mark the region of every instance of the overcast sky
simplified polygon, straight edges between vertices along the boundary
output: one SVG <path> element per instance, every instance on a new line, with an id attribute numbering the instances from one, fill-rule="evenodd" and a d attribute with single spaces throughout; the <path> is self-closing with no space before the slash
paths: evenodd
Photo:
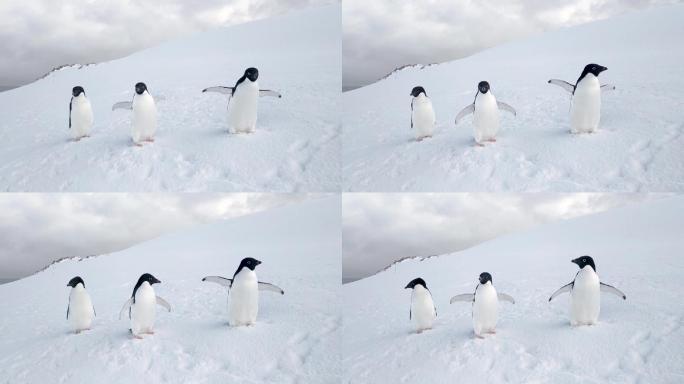
<path id="1" fill-rule="evenodd" d="M 657 194 L 510 194 L 503 193 L 447 194 L 369 194 L 356 193 L 343 195 L 343 280 L 366 277 L 382 269 L 395 261 L 406 257 L 435 255 L 461 250 L 501 235 L 530 228 L 539 224 L 598 212 L 631 203 L 660 198 L 667 195 Z"/>
<path id="2" fill-rule="evenodd" d="M 298 194 L 107 194 L 20 194 L 0 193 L 0 279 L 17 278 L 30 274 L 61 258 L 106 253 L 126 248 L 134 244 L 170 231 L 214 220 L 235 217 L 306 199 L 308 195 Z"/>
<path id="3" fill-rule="evenodd" d="M 380 78 L 398 67 L 408 64 L 442 62 L 461 58 L 495 45 L 551 30 L 606 18 L 634 10 L 642 9 L 657 5 L 681 2 L 681 0 L 453 0 L 407 0 L 403 1 L 385 0 L 343 0 L 343 87 L 347 89 L 367 84 Z"/>
<path id="4" fill-rule="evenodd" d="M 335 0 L 160 0 L 150 1 L 112 0 L 0 0 L 0 86 L 20 85 L 32 81 L 58 66 L 66 64 L 99 62 L 121 57 L 172 38 L 211 28 L 236 24 L 272 16 L 311 5 L 331 3 Z"/>

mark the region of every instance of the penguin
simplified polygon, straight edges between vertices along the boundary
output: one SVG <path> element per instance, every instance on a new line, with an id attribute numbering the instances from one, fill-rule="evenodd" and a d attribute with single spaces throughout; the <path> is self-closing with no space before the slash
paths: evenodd
<path id="1" fill-rule="evenodd" d="M 69 298 L 66 317 L 69 321 L 74 332 L 77 334 L 85 330 L 89 330 L 96 313 L 90 297 L 85 288 L 85 284 L 82 278 L 77 276 L 68 281 L 67 287 L 72 287 Z"/>
<path id="2" fill-rule="evenodd" d="M 231 280 L 220 276 L 208 276 L 203 278 L 202 281 L 212 282 L 229 288 L 229 324 L 232 326 L 249 326 L 255 324 L 258 311 L 258 299 L 260 290 L 275 292 L 284 295 L 284 291 L 280 288 L 272 284 L 258 281 L 257 275 L 254 270 L 262 262 L 250 257 L 242 259 Z"/>
<path id="3" fill-rule="evenodd" d="M 580 270 L 577 273 L 573 281 L 560 288 L 550 296 L 549 302 L 559 295 L 566 292 L 570 292 L 571 297 L 570 322 L 572 326 L 588 325 L 592 325 L 597 323 L 600 310 L 600 293 L 603 292 L 611 293 L 626 300 L 626 295 L 615 287 L 601 282 L 596 272 L 595 264 L 593 258 L 585 255 L 570 261 L 579 266 Z"/>
<path id="4" fill-rule="evenodd" d="M 484 338 L 483 333 L 496 333 L 496 327 L 498 319 L 498 301 L 507 301 L 515 305 L 513 297 L 504 293 L 498 293 L 493 285 L 491 273 L 484 272 L 479 275 L 479 284 L 477 285 L 473 294 L 462 294 L 454 296 L 450 300 L 450 304 L 461 301 L 472 303 L 472 315 L 474 334 L 479 338 Z"/>
<path id="5" fill-rule="evenodd" d="M 411 129 L 415 128 L 415 137 L 418 142 L 427 137 L 432 137 L 433 132 L 436 120 L 431 100 L 427 97 L 425 89 L 421 86 L 417 86 L 412 89 L 410 95 L 412 96 L 411 105 Z"/>
<path id="6" fill-rule="evenodd" d="M 601 98 L 602 91 L 615 90 L 615 86 L 609 84 L 601 85 L 598 79 L 600 73 L 607 70 L 609 68 L 596 64 L 592 63 L 586 65 L 583 70 L 576 83 L 572 84 L 562 80 L 556 79 L 550 79 L 547 83 L 559 86 L 571 94 L 571 133 L 575 134 L 596 132 L 600 120 Z"/>
<path id="7" fill-rule="evenodd" d="M 415 323 L 417 333 L 422 333 L 424 330 L 431 329 L 437 314 L 431 294 L 425 282 L 422 278 L 415 278 L 406 285 L 405 289 L 412 289 L 411 306 L 410 305 L 409 319 L 413 319 Z"/>
<path id="8" fill-rule="evenodd" d="M 455 119 L 456 126 L 461 119 L 471 113 L 473 113 L 474 137 L 475 141 L 478 146 L 484 146 L 484 142 L 496 142 L 496 136 L 499 126 L 499 109 L 512 113 L 514 117 L 517 115 L 515 109 L 508 104 L 500 101 L 497 101 L 490 89 L 490 84 L 486 81 L 481 81 L 478 85 L 478 89 L 475 96 L 474 102 L 461 110 L 457 115 Z"/>
<path id="9" fill-rule="evenodd" d="M 80 86 L 75 86 L 72 90 L 72 96 L 69 105 L 69 128 L 71 131 L 72 140 L 77 141 L 84 137 L 89 137 L 93 122 L 93 114 L 91 105 L 89 100 L 87 99 L 84 88 Z"/>
<path id="10" fill-rule="evenodd" d="M 282 98 L 281 94 L 275 91 L 266 89 L 259 89 L 258 80 L 259 73 L 257 68 L 251 67 L 246 69 L 244 73 L 237 81 L 234 87 L 216 86 L 203 89 L 202 92 L 214 92 L 229 95 L 227 108 L 228 110 L 229 132 L 234 133 L 251 133 L 255 130 L 257 118 L 257 100 L 259 96 L 268 96 Z"/>
<path id="11" fill-rule="evenodd" d="M 135 338 L 142 339 L 142 334 L 154 334 L 153 328 L 155 320 L 156 310 L 155 304 L 159 304 L 171 312 L 171 306 L 166 300 L 156 295 L 152 285 L 162 282 L 149 273 L 144 273 L 139 278 L 134 288 L 130 299 L 125 302 L 119 314 L 119 320 L 127 309 L 128 309 L 131 328 L 129 329 Z"/>
<path id="12" fill-rule="evenodd" d="M 140 82 L 135 85 L 135 94 L 132 101 L 126 101 L 118 102 L 112 106 L 112 110 L 121 109 L 126 109 L 133 110 L 132 139 L 135 145 L 142 146 L 143 142 L 154 142 L 154 137 L 157 125 L 157 112 L 155 100 L 150 93 L 145 83 Z"/>

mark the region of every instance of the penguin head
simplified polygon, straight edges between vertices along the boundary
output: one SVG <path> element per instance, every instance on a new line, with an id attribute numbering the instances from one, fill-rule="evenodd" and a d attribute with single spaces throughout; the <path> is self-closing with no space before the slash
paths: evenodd
<path id="1" fill-rule="evenodd" d="M 417 86 L 413 88 L 410 95 L 414 97 L 418 97 L 422 92 L 427 97 L 425 89 L 421 86 Z"/>
<path id="2" fill-rule="evenodd" d="M 489 83 L 486 81 L 480 81 L 478 85 L 478 89 L 480 93 L 485 94 L 489 91 L 490 87 Z"/>
<path id="3" fill-rule="evenodd" d="M 586 255 L 572 260 L 571 262 L 577 264 L 581 270 L 582 269 L 588 265 L 595 271 L 596 271 L 595 265 L 592 257 Z"/>
<path id="4" fill-rule="evenodd" d="M 79 276 L 75 276 L 77 277 L 72 278 L 67 285 L 73 288 L 75 288 L 79 283 L 83 285 L 84 289 L 85 287 L 85 285 L 83 279 Z"/>
<path id="5" fill-rule="evenodd" d="M 85 92 L 83 87 L 79 86 L 75 86 L 72 90 L 72 95 L 73 97 L 77 97 L 82 93 L 85 97 Z"/>
<path id="6" fill-rule="evenodd" d="M 487 272 L 484 272 L 479 275 L 479 280 L 480 284 L 484 285 L 485 284 L 488 282 L 493 283 L 491 274 Z"/>
<path id="7" fill-rule="evenodd" d="M 416 278 L 414 279 L 406 285 L 405 289 L 410 289 L 408 288 L 414 289 L 416 285 L 421 285 L 425 288 L 427 289 L 427 287 L 425 281 L 421 278 Z"/>
<path id="8" fill-rule="evenodd" d="M 608 69 L 609 68 L 596 64 L 592 63 L 586 65 L 583 71 L 582 77 L 586 74 L 590 73 L 594 75 L 595 76 L 599 76 L 600 73 Z"/>
<path id="9" fill-rule="evenodd" d="M 257 80 L 259 75 L 258 70 L 257 68 L 251 67 L 245 70 L 244 76 L 253 82 Z"/>
<path id="10" fill-rule="evenodd" d="M 156 278 L 151 274 L 147 273 L 143 273 L 145 274 L 141 275 L 136 285 L 139 286 L 144 282 L 148 282 L 150 285 L 162 282 Z"/>
<path id="11" fill-rule="evenodd" d="M 147 89 L 147 88 L 145 84 L 146 83 L 140 82 L 135 85 L 135 91 L 138 95 L 142 95 Z"/>
<path id="12" fill-rule="evenodd" d="M 261 261 L 258 260 L 250 257 L 247 257 L 242 260 L 238 269 L 239 270 L 244 267 L 251 269 L 249 270 L 254 270 L 260 263 L 261 265 Z"/>

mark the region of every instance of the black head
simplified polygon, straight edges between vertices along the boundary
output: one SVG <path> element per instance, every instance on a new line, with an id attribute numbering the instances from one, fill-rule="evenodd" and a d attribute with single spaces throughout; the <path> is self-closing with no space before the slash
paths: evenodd
<path id="1" fill-rule="evenodd" d="M 85 289 L 85 285 L 83 279 L 79 276 L 75 276 L 77 277 L 72 278 L 67 285 L 68 286 L 72 287 L 76 287 L 77 284 L 82 284 Z"/>
<path id="2" fill-rule="evenodd" d="M 161 281 L 156 278 L 152 275 L 148 273 L 143 273 L 145 274 L 141 275 L 135 286 L 133 291 L 132 296 L 134 299 L 138 288 L 145 282 L 147 282 L 151 285 L 155 284 L 156 283 L 161 283 Z"/>
<path id="3" fill-rule="evenodd" d="M 486 284 L 487 282 L 491 282 L 493 283 L 491 274 L 487 272 L 484 272 L 479 275 L 479 280 L 480 284 Z"/>
<path id="4" fill-rule="evenodd" d="M 577 264 L 579 267 L 581 269 L 588 265 L 591 266 L 594 271 L 596 271 L 595 265 L 592 257 L 586 255 L 575 259 L 570 262 Z"/>
<path id="5" fill-rule="evenodd" d="M 261 261 L 258 260 L 250 257 L 249 257 L 242 259 L 242 260 L 239 266 L 235 272 L 233 276 L 235 279 L 235 277 L 243 268 L 247 268 L 253 271 L 260 263 L 261 265 Z"/>
<path id="6" fill-rule="evenodd" d="M 75 86 L 72 90 L 72 95 L 73 97 L 77 97 L 82 93 L 83 93 L 85 97 L 85 92 L 83 87 L 79 86 Z"/>
<path id="7" fill-rule="evenodd" d="M 482 81 L 478 83 L 478 89 L 480 93 L 485 94 L 489 91 L 490 87 L 489 83 L 486 81 Z"/>
<path id="8" fill-rule="evenodd" d="M 602 72 L 608 69 L 609 68 L 596 64 L 592 64 L 585 65 L 582 75 L 585 75 L 589 73 L 593 74 L 593 75 L 597 76 Z"/>
<path id="9" fill-rule="evenodd" d="M 416 278 L 409 282 L 405 288 L 406 289 L 410 289 L 408 288 L 414 289 L 416 285 L 421 285 L 425 288 L 427 289 L 427 287 L 425 281 L 421 278 Z"/>
<path id="10" fill-rule="evenodd" d="M 413 88 L 410 95 L 414 97 L 418 97 L 422 92 L 426 97 L 427 95 L 425 89 L 421 86 L 417 86 Z"/>
<path id="11" fill-rule="evenodd" d="M 140 82 L 135 85 L 135 91 L 138 95 L 142 95 L 147 89 L 145 83 Z"/>
<path id="12" fill-rule="evenodd" d="M 244 76 L 253 82 L 257 80 L 259 75 L 258 69 L 253 67 L 250 67 L 245 70 Z"/>

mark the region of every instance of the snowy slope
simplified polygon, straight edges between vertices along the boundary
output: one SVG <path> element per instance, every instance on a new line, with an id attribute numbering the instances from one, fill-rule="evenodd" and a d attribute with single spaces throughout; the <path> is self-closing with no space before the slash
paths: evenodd
<path id="1" fill-rule="evenodd" d="M 681 300 L 684 275 L 684 238 L 680 235 L 684 222 L 684 197 L 680 196 L 543 226 L 530 232 L 508 235 L 466 250 L 421 261 L 409 260 L 371 277 L 343 286 L 343 362 L 345 383 L 401 383 L 405 382 L 462 383 L 680 383 L 684 381 L 684 327 L 684 306 Z M 556 289 L 572 280 L 578 268 L 570 260 L 585 253 L 593 256 L 601 280 L 624 290 L 627 301 L 603 293 L 599 325 L 571 329 L 568 318 L 569 295 L 560 296 L 549 304 L 547 299 Z M 482 340 L 473 336 L 470 307 L 467 303 L 448 304 L 454 294 L 474 292 L 479 272 L 490 271 L 496 289 L 511 294 L 517 304 L 501 303 L 497 333 Z M 434 329 L 417 335 L 409 319 L 410 291 L 402 288 L 414 277 L 423 277 L 432 292 L 438 315 Z"/>
<path id="2" fill-rule="evenodd" d="M 467 58 L 440 65 L 404 69 L 379 82 L 343 95 L 343 189 L 353 191 L 684 191 L 684 114 L 682 110 L 684 95 L 684 45 L 681 40 L 684 30 L 684 4 L 629 14 L 625 16 L 544 34 L 538 37 L 493 48 Z M 547 79 L 558 78 L 575 83 L 585 64 L 595 62 L 610 68 L 599 77 L 602 82 L 615 84 L 618 90 L 604 94 L 600 130 L 597 134 L 574 136 L 569 134 L 569 94 L 558 87 L 547 84 Z M 503 112 L 498 143 L 481 148 L 473 146 L 472 116 L 454 127 L 454 118 L 462 108 L 473 102 L 477 84 L 480 80 L 488 80 L 496 97 L 514 106 L 518 113 L 517 119 Z M 410 90 L 417 85 L 424 86 L 434 105 L 437 121 L 434 138 L 416 143 L 410 127 Z"/>
<path id="3" fill-rule="evenodd" d="M 309 191 L 338 191 L 340 183 L 340 130 L 339 113 L 341 81 L 340 24 L 340 5 L 336 4 L 293 12 L 287 15 L 237 26 L 209 31 L 161 45 L 118 60 L 89 66 L 61 69 L 34 83 L 0 94 L 0 190 L 19 191 Z M 203 88 L 216 85 L 232 86 L 250 65 L 260 69 L 259 86 L 280 91 L 283 99 L 265 97 L 260 99 L 256 134 L 249 135 L 228 135 L 226 101 L 225 95 L 200 93 Z M 157 103 L 159 116 L 156 143 L 140 148 L 132 146 L 130 134 L 132 112 L 110 109 L 115 102 L 132 99 L 134 83 L 144 81 L 152 95 L 163 95 L 166 99 Z M 91 138 L 75 143 L 69 141 L 68 112 L 71 90 L 74 85 L 82 85 L 93 106 L 95 121 Z"/>
<path id="4" fill-rule="evenodd" d="M 0 287 L 0 301 L 3 307 L 0 319 L 0 383 L 71 383 L 84 382 L 107 383 L 163 382 L 176 383 L 337 383 L 341 374 L 339 345 L 340 265 L 340 198 L 332 197 L 297 204 L 161 237 L 123 251 L 81 261 L 65 261 L 35 275 Z M 224 287 L 200 281 L 203 276 L 217 274 L 231 277 L 242 257 L 253 256 L 263 262 L 256 270 L 260 280 L 276 284 L 285 290 L 284 296 L 264 291 L 260 296 L 259 316 L 254 327 L 230 328 L 227 324 L 227 293 Z M 118 320 L 118 312 L 131 293 L 136 280 L 143 272 L 150 272 L 162 281 L 154 289 L 171 304 L 173 311 L 169 313 L 158 307 L 155 335 L 136 341 L 128 332 L 129 320 Z M 83 277 L 98 314 L 92 330 L 79 335 L 71 334 L 65 316 L 69 290 L 65 285 L 75 274 Z"/>

